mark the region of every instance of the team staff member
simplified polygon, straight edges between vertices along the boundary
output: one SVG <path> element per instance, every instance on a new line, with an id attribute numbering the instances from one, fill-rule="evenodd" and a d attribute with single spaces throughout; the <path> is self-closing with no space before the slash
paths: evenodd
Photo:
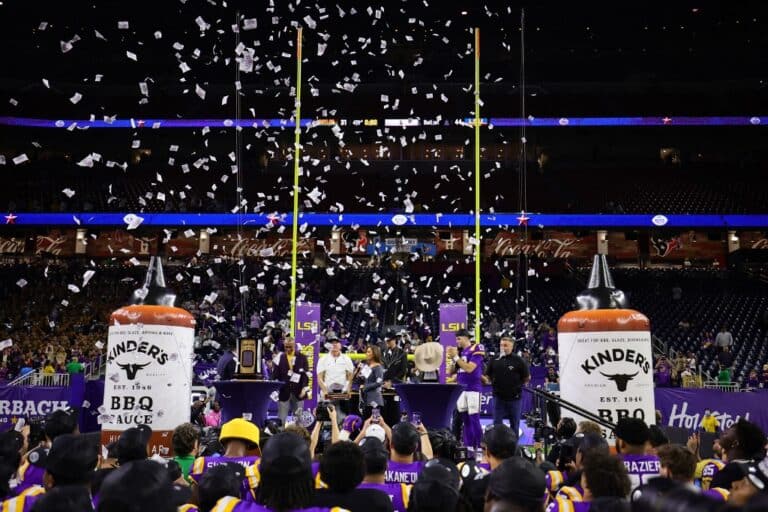
<path id="1" fill-rule="evenodd" d="M 530 371 L 526 362 L 519 356 L 513 352 L 514 342 L 510 336 L 503 336 L 500 341 L 500 354 L 498 358 L 491 361 L 486 370 L 486 375 L 493 388 L 494 405 L 493 412 L 494 424 L 502 424 L 505 419 L 509 419 L 511 430 L 517 435 L 519 431 L 519 426 L 521 414 L 521 399 L 523 386 L 530 381 Z"/>

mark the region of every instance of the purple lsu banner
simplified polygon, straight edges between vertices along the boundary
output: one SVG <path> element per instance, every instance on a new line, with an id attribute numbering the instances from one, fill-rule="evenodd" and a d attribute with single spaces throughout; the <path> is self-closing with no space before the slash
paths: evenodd
<path id="1" fill-rule="evenodd" d="M 52 412 L 59 409 L 66 409 L 72 406 L 79 406 L 79 403 L 73 403 L 72 390 L 67 387 L 4 386 L 0 388 L 0 431 L 12 429 L 19 419 L 24 418 L 27 423 L 41 421 Z M 83 402 L 81 396 L 79 402 Z"/>
<path id="2" fill-rule="evenodd" d="M 727 429 L 742 417 L 760 426 L 763 431 L 768 431 L 768 410 L 762 405 L 768 397 L 768 390 L 760 390 L 752 392 L 727 392 L 715 390 L 701 389 L 671 388 L 656 388 L 655 393 L 656 408 L 662 413 L 662 425 L 685 428 L 692 431 L 699 427 L 705 410 L 709 409 L 718 420 L 721 430 Z"/>
<path id="3" fill-rule="evenodd" d="M 309 381 L 310 395 L 304 402 L 305 408 L 311 410 L 316 406 L 318 392 L 317 385 L 317 381 L 315 377 L 315 370 L 319 355 L 319 346 L 318 339 L 321 329 L 321 305 L 318 303 L 298 303 L 296 306 L 295 340 L 301 348 L 301 353 L 307 357 L 309 373 Z"/>
<path id="4" fill-rule="evenodd" d="M 456 332 L 462 329 L 466 329 L 468 318 L 466 304 L 454 303 L 441 303 L 439 307 L 439 340 L 446 354 L 439 369 L 439 383 L 446 383 L 446 375 L 447 347 L 452 346 L 456 346 Z"/>

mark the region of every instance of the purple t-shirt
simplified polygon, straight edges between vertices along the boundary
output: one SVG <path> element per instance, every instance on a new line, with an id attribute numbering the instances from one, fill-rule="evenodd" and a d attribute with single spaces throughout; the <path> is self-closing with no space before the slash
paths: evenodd
<path id="1" fill-rule="evenodd" d="M 357 488 L 364 489 L 373 489 L 381 491 L 387 494 L 391 499 L 394 512 L 407 512 L 408 501 L 411 485 L 403 483 L 386 483 L 382 484 L 374 483 L 361 483 Z"/>
<path id="2" fill-rule="evenodd" d="M 626 467 L 630 480 L 632 490 L 646 483 L 652 478 L 660 476 L 660 461 L 658 457 L 654 455 L 636 455 L 624 454 L 619 456 Z"/>
<path id="3" fill-rule="evenodd" d="M 389 461 L 387 469 L 385 473 L 385 483 L 397 483 L 412 484 L 416 482 L 418 475 L 424 464 L 423 462 L 404 463 Z"/>
<path id="4" fill-rule="evenodd" d="M 458 370 L 457 383 L 465 386 L 465 391 L 476 391 L 478 392 L 482 390 L 482 383 L 481 378 L 483 371 L 484 348 L 481 344 L 475 344 L 463 349 L 462 349 L 460 358 L 469 363 L 475 363 L 476 367 L 472 372 L 467 372 L 460 368 Z"/>
<path id="5" fill-rule="evenodd" d="M 45 492 L 43 488 L 39 486 L 33 486 L 16 496 L 8 499 L 2 502 L 2 510 L 8 510 L 18 512 L 30 512 L 38 499 L 43 496 Z"/>
<path id="6" fill-rule="evenodd" d="M 262 505 L 251 502 L 245 502 L 233 497 L 227 497 L 221 498 L 211 510 L 211 512 L 271 512 L 273 510 Z M 341 512 L 342 509 L 335 507 L 332 509 L 321 507 L 312 507 L 310 508 L 298 509 L 292 512 L 331 512 L 336 511 Z"/>

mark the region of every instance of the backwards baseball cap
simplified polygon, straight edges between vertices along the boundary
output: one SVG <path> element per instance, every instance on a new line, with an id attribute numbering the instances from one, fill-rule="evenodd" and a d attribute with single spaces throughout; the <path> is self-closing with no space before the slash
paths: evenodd
<path id="1" fill-rule="evenodd" d="M 543 504 L 546 494 L 545 474 L 532 463 L 520 457 L 511 457 L 503 461 L 490 475 L 488 485 L 488 496 L 507 501 L 524 505 L 533 504 Z"/>
<path id="2" fill-rule="evenodd" d="M 380 425 L 376 424 L 370 424 L 365 431 L 367 437 L 372 437 L 377 439 L 383 443 L 386 438 L 386 434 L 384 430 Z"/>
<path id="3" fill-rule="evenodd" d="M 768 488 L 768 458 L 765 458 L 758 462 L 740 463 L 738 466 L 741 471 L 743 476 L 748 478 L 751 484 L 760 491 L 766 491 Z"/>
<path id="4" fill-rule="evenodd" d="M 461 483 L 461 478 L 455 463 L 445 459 L 432 459 L 426 463 L 420 472 L 410 494 L 410 499 L 416 510 L 432 512 L 439 512 L 447 510 L 455 510 L 459 499 L 459 490 Z"/>
<path id="5" fill-rule="evenodd" d="M 378 474 L 386 471 L 389 454 L 382 441 L 374 437 L 364 437 L 359 443 L 360 448 L 363 453 L 367 474 Z"/>
<path id="6" fill-rule="evenodd" d="M 136 427 L 132 427 L 122 432 L 119 437 L 115 449 L 119 465 L 122 465 L 128 462 L 136 460 L 142 460 L 147 458 L 147 445 L 149 441 L 149 435 L 145 429 L 140 429 Z"/>
<path id="7" fill-rule="evenodd" d="M 465 337 L 469 338 L 471 337 L 469 332 L 465 329 L 461 329 L 457 331 L 456 332 L 456 337 Z"/>
<path id="8" fill-rule="evenodd" d="M 251 422 L 243 418 L 235 418 L 224 424 L 221 430 L 219 440 L 222 444 L 229 440 L 237 439 L 245 441 L 257 448 L 260 440 L 260 432 L 258 427 Z"/>
<path id="9" fill-rule="evenodd" d="M 644 445 L 650 438 L 650 432 L 649 428 L 645 422 L 638 418 L 632 418 L 626 417 L 618 420 L 618 421 L 614 430 L 615 436 L 630 445 Z"/>
<path id="10" fill-rule="evenodd" d="M 311 456 L 306 441 L 293 432 L 283 432 L 271 437 L 266 443 L 262 451 L 262 456 L 260 464 L 260 473 L 269 474 L 276 477 L 283 477 L 296 476 L 311 470 Z"/>
<path id="11" fill-rule="evenodd" d="M 490 455 L 500 459 L 511 457 L 516 453 L 518 438 L 514 431 L 509 427 L 503 424 L 497 424 L 489 427 L 483 434 L 482 441 Z"/>
<path id="12" fill-rule="evenodd" d="M 60 435 L 67 434 L 73 434 L 77 430 L 78 424 L 77 416 L 68 410 L 58 409 L 49 414 L 45 420 L 43 428 L 44 434 L 52 441 Z"/>
<path id="13" fill-rule="evenodd" d="M 55 439 L 45 459 L 45 469 L 54 479 L 56 485 L 79 484 L 89 482 L 98 462 L 98 446 L 86 437 L 69 434 L 64 434 Z"/>

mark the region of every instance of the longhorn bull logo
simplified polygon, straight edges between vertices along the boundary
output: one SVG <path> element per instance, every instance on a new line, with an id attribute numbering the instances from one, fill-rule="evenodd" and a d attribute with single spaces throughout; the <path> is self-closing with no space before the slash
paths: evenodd
<path id="1" fill-rule="evenodd" d="M 118 363 L 119 368 L 126 371 L 126 375 L 128 380 L 135 380 L 136 377 L 139 370 L 145 368 L 151 364 L 149 362 L 144 364 L 122 364 Z"/>
<path id="2" fill-rule="evenodd" d="M 600 372 L 600 374 L 612 381 L 616 383 L 618 391 L 622 392 L 626 391 L 628 383 L 636 377 L 640 373 L 638 372 L 632 375 L 626 374 L 616 374 L 610 375 Z"/>

